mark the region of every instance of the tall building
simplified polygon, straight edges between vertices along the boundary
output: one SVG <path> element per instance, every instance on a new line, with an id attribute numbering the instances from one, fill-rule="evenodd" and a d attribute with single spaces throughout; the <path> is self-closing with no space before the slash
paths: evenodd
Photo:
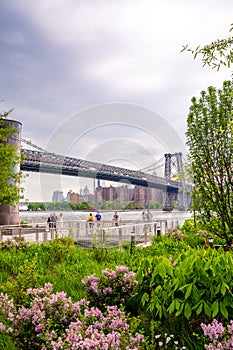
<path id="1" fill-rule="evenodd" d="M 71 189 L 67 194 L 67 202 L 72 203 L 80 203 L 80 196 L 79 194 L 74 192 Z"/>
<path id="2" fill-rule="evenodd" d="M 130 188 L 126 185 L 115 187 L 111 185 L 110 187 L 103 187 L 101 186 L 96 188 L 95 190 L 96 202 L 101 202 L 108 201 L 112 202 L 117 200 L 118 201 L 123 203 L 126 202 L 133 200 L 134 192 L 133 194 L 134 189 Z"/>
<path id="3" fill-rule="evenodd" d="M 147 204 L 148 198 L 148 192 L 146 187 L 139 186 L 135 186 L 134 191 L 134 200 L 135 208 L 140 207 L 140 206 L 143 207 Z"/>
<path id="4" fill-rule="evenodd" d="M 64 196 L 62 191 L 54 191 L 52 197 L 52 202 L 64 202 Z"/>
<path id="5" fill-rule="evenodd" d="M 116 187 L 117 195 L 117 199 L 121 202 L 125 202 L 132 201 L 134 198 L 134 188 L 127 187 L 129 186 L 127 185 L 124 185 Z"/>
<path id="6" fill-rule="evenodd" d="M 145 205 L 149 204 L 150 201 L 157 202 L 158 202 L 162 205 L 163 205 L 165 198 L 165 194 L 163 190 L 159 189 L 137 186 L 135 186 L 134 191 L 134 197 L 135 207 L 140 206 L 144 207 Z"/>

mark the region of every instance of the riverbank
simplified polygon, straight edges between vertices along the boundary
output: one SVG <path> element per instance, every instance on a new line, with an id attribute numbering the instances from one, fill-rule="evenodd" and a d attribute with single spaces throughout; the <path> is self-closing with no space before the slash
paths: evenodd
<path id="1" fill-rule="evenodd" d="M 179 211 L 165 212 L 161 210 L 150 210 L 153 216 L 152 220 L 156 221 L 157 220 L 169 220 L 178 221 L 178 226 L 181 226 L 185 220 L 191 218 L 192 214 L 188 211 Z M 27 224 L 46 223 L 47 219 L 50 214 L 49 210 L 44 212 L 38 211 L 40 212 L 20 212 L 20 221 L 25 221 L 29 223 Z M 76 211 L 63 211 L 63 221 L 78 220 L 86 220 L 90 212 Z M 142 217 L 142 210 L 124 211 L 118 211 L 120 219 L 125 220 L 131 220 L 137 222 L 141 221 Z M 102 216 L 104 220 L 111 220 L 113 216 L 114 211 L 101 211 Z M 60 213 L 60 212 L 54 212 L 58 218 Z"/>

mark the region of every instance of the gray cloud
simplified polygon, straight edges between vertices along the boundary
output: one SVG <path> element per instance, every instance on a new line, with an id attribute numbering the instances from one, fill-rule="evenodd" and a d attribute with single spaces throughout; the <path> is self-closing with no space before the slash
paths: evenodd
<path id="1" fill-rule="evenodd" d="M 23 124 L 22 136 L 45 148 L 56 129 L 69 117 L 92 106 L 115 102 L 128 103 L 146 107 L 156 112 L 166 120 L 185 143 L 186 120 L 191 98 L 210 85 L 221 86 L 222 81 L 230 77 L 229 70 L 224 70 L 218 73 L 209 69 L 203 69 L 200 60 L 195 61 L 188 53 L 179 54 L 183 44 L 189 43 L 193 45 L 205 44 L 229 34 L 233 5 L 231 0 L 186 1 L 138 0 L 134 1 L 96 0 L 87 1 L 79 0 L 57 1 L 1 0 L 0 35 L 1 54 L 0 77 L 0 96 L 6 101 L 0 104 L 2 111 L 14 107 L 13 118 L 20 120 Z M 90 133 L 90 139 L 80 143 L 81 153 L 85 155 L 92 144 L 96 148 L 100 143 L 104 144 L 108 139 L 106 132 L 102 127 L 100 134 Z M 159 152 L 155 146 L 153 152 Z M 135 128 L 132 133 L 138 134 Z"/>

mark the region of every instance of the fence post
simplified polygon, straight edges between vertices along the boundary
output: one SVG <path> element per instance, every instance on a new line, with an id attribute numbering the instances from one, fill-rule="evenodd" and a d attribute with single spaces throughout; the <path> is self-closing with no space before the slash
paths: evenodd
<path id="1" fill-rule="evenodd" d="M 36 225 L 36 243 L 38 243 L 39 239 L 39 228 L 37 223 Z"/>
<path id="2" fill-rule="evenodd" d="M 119 230 L 119 234 L 118 247 L 121 251 L 122 247 L 122 227 L 120 227 Z"/>
<path id="3" fill-rule="evenodd" d="M 161 222 L 159 222 L 159 224 L 157 226 L 157 237 L 160 237 L 161 235 Z"/>
<path id="4" fill-rule="evenodd" d="M 144 225 L 144 243 L 147 243 L 147 227 L 148 229 L 147 225 Z"/>
<path id="5" fill-rule="evenodd" d="M 157 223 L 154 223 L 154 236 L 158 237 L 157 236 Z"/>
<path id="6" fill-rule="evenodd" d="M 53 240 L 55 235 L 54 234 L 54 233 L 56 229 L 53 227 L 51 230 L 51 240 Z"/>
<path id="7" fill-rule="evenodd" d="M 45 228 L 44 230 L 43 241 L 46 242 L 47 240 L 47 229 Z"/>
<path id="8" fill-rule="evenodd" d="M 135 231 L 131 232 L 131 238 L 130 249 L 130 253 L 131 255 L 134 249 L 136 244 L 135 237 L 135 232 L 133 232 Z"/>
<path id="9" fill-rule="evenodd" d="M 167 235 L 169 230 L 168 229 L 168 223 L 166 219 L 165 224 L 165 235 Z"/>
<path id="10" fill-rule="evenodd" d="M 106 234 L 104 228 L 99 229 L 101 230 L 101 234 L 102 242 L 103 246 L 106 242 Z"/>

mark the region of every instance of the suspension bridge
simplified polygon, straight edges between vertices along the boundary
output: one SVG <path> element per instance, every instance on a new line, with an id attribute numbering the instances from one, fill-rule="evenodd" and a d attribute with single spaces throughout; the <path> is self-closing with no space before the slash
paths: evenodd
<path id="1" fill-rule="evenodd" d="M 189 204 L 189 195 L 191 191 L 191 187 L 184 183 L 172 179 L 173 175 L 183 171 L 183 158 L 182 153 L 166 153 L 162 158 L 146 168 L 138 170 L 133 170 L 111 165 L 99 163 L 78 158 L 61 155 L 47 151 L 27 140 L 21 138 L 21 144 L 23 143 L 28 145 L 34 150 L 21 147 L 21 152 L 23 160 L 21 167 L 21 171 L 48 173 L 53 174 L 84 177 L 115 182 L 121 182 L 144 187 L 155 188 L 163 190 L 166 194 L 165 210 L 172 207 L 172 202 L 177 201 L 178 193 L 182 193 L 179 200 L 180 201 L 179 206 L 182 207 Z M 157 176 L 155 170 L 164 165 L 164 177 Z"/>

